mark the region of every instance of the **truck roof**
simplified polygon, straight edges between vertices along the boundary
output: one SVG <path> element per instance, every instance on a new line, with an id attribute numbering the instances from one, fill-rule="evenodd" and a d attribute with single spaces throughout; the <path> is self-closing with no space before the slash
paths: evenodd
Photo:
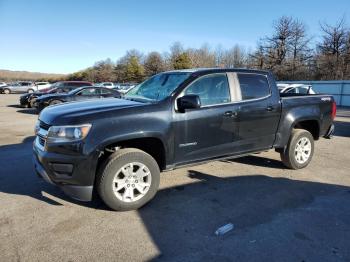
<path id="1" fill-rule="evenodd" d="M 236 72 L 255 73 L 267 74 L 270 71 L 265 70 L 245 69 L 241 68 L 192 68 L 190 69 L 171 70 L 166 72 L 166 73 L 177 72 L 190 73 L 194 73 L 198 72 L 202 73 L 207 72 L 207 73 L 212 72 L 225 72 L 229 71 Z"/>

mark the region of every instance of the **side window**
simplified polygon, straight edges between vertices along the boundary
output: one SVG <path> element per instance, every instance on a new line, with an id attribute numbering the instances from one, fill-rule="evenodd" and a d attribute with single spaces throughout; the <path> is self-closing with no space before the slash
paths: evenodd
<path id="1" fill-rule="evenodd" d="M 185 90 L 184 94 L 187 95 L 191 94 L 198 95 L 200 99 L 203 106 L 219 104 L 226 103 L 231 101 L 230 97 L 230 93 L 228 81 L 226 74 L 211 74 L 213 75 L 208 75 L 200 78 L 193 83 Z"/>
<path id="2" fill-rule="evenodd" d="M 298 93 L 303 94 L 308 94 L 308 90 L 309 92 L 308 87 L 299 87 L 298 89 Z"/>
<path id="3" fill-rule="evenodd" d="M 267 78 L 263 75 L 256 74 L 252 74 L 238 73 L 238 78 L 242 96 L 242 100 L 245 100 L 261 98 L 266 96 L 270 94 L 270 90 Z"/>
<path id="4" fill-rule="evenodd" d="M 91 95 L 99 95 L 99 90 L 95 88 L 87 88 L 85 89 L 84 89 L 77 94 L 78 95 L 88 96 Z"/>
<path id="5" fill-rule="evenodd" d="M 63 90 L 62 91 L 62 93 L 66 93 L 71 91 L 73 89 L 69 87 L 63 87 L 59 89 Z"/>
<path id="6" fill-rule="evenodd" d="M 112 90 L 104 88 L 101 88 L 101 94 L 112 94 L 113 93 Z"/>
<path id="7" fill-rule="evenodd" d="M 288 90 L 284 93 L 293 93 L 294 94 L 299 93 L 299 92 L 298 88 L 292 88 Z"/>
<path id="8" fill-rule="evenodd" d="M 71 82 L 67 83 L 67 86 L 72 87 L 76 87 L 74 88 L 84 86 L 84 84 L 79 82 Z"/>

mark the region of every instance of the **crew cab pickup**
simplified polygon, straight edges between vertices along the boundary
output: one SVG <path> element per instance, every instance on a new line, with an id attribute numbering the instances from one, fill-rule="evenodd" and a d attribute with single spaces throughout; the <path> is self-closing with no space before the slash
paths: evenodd
<path id="1" fill-rule="evenodd" d="M 91 201 L 94 189 L 112 210 L 128 210 L 140 208 L 154 197 L 159 186 L 160 172 L 177 168 L 213 160 L 237 157 L 274 148 L 280 154 L 282 161 L 288 168 L 297 169 L 306 167 L 311 161 L 314 151 L 314 141 L 322 137 L 330 137 L 334 129 L 333 122 L 336 112 L 336 105 L 331 95 L 280 95 L 273 76 L 270 72 L 264 71 L 236 69 L 195 69 L 189 70 L 171 71 L 157 74 L 131 90 L 121 99 L 95 100 L 50 106 L 42 111 L 35 128 L 36 138 L 33 146 L 35 171 L 45 180 L 62 188 L 65 193 L 78 200 Z"/>

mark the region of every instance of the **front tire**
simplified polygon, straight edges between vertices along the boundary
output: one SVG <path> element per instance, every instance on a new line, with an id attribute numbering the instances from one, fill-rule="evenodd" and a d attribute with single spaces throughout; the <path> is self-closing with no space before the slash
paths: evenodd
<path id="1" fill-rule="evenodd" d="M 33 97 L 32 99 L 30 99 L 28 104 L 29 108 L 34 108 L 35 100 Z"/>
<path id="2" fill-rule="evenodd" d="M 111 155 L 105 160 L 100 169 L 96 179 L 97 190 L 104 203 L 112 209 L 118 211 L 124 211 L 138 209 L 150 201 L 155 195 L 159 187 L 160 175 L 159 167 L 154 158 L 145 152 L 138 149 L 131 148 L 129 149 L 121 149 Z"/>
<path id="3" fill-rule="evenodd" d="M 310 132 L 302 129 L 293 129 L 292 133 L 286 148 L 280 152 L 281 159 L 284 165 L 289 168 L 294 169 L 300 169 L 306 167 L 311 161 L 314 151 L 314 141 L 313 137 Z"/>
<path id="4" fill-rule="evenodd" d="M 3 91 L 4 94 L 10 94 L 11 92 L 11 90 L 7 88 L 6 87 Z"/>
<path id="5" fill-rule="evenodd" d="M 27 93 L 34 93 L 34 90 L 32 89 L 28 89 Z"/>

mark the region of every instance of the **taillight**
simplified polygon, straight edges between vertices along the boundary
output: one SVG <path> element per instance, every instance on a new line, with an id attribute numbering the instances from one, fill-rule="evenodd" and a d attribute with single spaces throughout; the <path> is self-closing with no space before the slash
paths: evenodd
<path id="1" fill-rule="evenodd" d="M 333 100 L 332 106 L 332 110 L 331 114 L 332 120 L 334 120 L 336 116 L 336 104 Z"/>

